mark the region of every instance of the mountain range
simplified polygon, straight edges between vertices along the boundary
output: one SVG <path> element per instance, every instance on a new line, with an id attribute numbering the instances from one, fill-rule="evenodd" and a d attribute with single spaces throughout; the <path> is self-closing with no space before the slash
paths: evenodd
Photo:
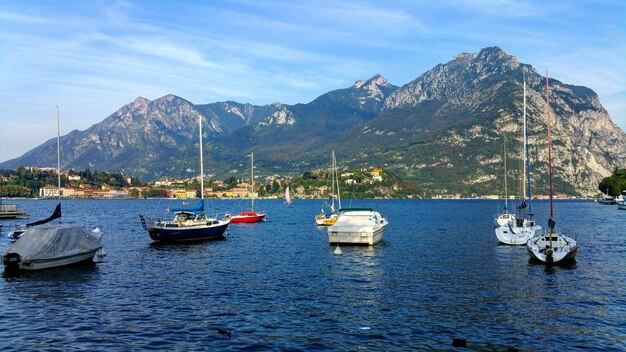
<path id="1" fill-rule="evenodd" d="M 198 114 L 202 117 L 205 154 L 205 171 L 219 176 L 244 174 L 247 164 L 246 155 L 254 151 L 257 174 L 296 173 L 326 167 L 330 162 L 330 151 L 335 150 L 341 167 L 380 166 L 412 183 L 424 193 L 496 194 L 503 191 L 503 143 L 506 138 L 509 175 L 510 192 L 519 187 L 522 152 L 523 83 L 527 83 L 527 107 L 533 188 L 535 193 L 547 193 L 547 163 L 545 78 L 530 65 L 524 64 L 497 47 L 487 47 L 476 53 L 461 53 L 447 63 L 438 65 L 401 87 L 392 85 L 380 75 L 356 82 L 350 87 L 329 92 L 306 104 L 289 105 L 278 103 L 260 106 L 229 101 L 198 105 L 171 94 L 151 101 L 140 97 L 84 131 L 75 130 L 61 138 L 63 168 L 79 170 L 87 168 L 123 173 L 150 180 L 166 176 L 177 177 L 197 175 Z M 554 169 L 556 192 L 585 196 L 596 195 L 598 182 L 626 162 L 625 133 L 611 121 L 593 90 L 550 79 Z M 54 138 L 14 159 L 0 163 L 1 168 L 56 165 L 56 144 Z"/>

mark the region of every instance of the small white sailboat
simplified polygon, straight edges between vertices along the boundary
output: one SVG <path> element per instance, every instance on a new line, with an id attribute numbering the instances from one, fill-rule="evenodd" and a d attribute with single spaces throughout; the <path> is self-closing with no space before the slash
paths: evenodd
<path id="1" fill-rule="evenodd" d="M 498 225 L 495 230 L 496 236 L 501 243 L 511 245 L 522 245 L 526 244 L 528 240 L 534 236 L 536 232 L 541 230 L 541 226 L 537 225 L 534 216 L 532 209 L 532 202 L 528 140 L 528 133 L 526 111 L 526 84 L 524 78 L 524 102 L 523 106 L 524 146 L 523 154 L 524 158 L 523 165 L 523 176 L 526 182 L 522 182 L 523 186 L 522 199 L 520 203 L 517 207 L 517 214 L 514 215 L 509 213 L 502 214 L 498 219 Z"/>
<path id="2" fill-rule="evenodd" d="M 548 229 L 544 233 L 536 235 L 527 241 L 527 251 L 531 257 L 544 263 L 550 264 L 554 264 L 575 258 L 578 251 L 578 243 L 573 239 L 560 233 L 555 221 L 553 210 L 553 193 L 552 170 L 551 145 L 550 125 L 551 123 L 550 114 L 549 95 L 548 74 L 546 70 L 546 90 L 547 112 L 548 128 L 547 126 L 548 156 L 549 188 L 550 192 L 549 200 L 550 214 L 548 222 Z"/>
<path id="3" fill-rule="evenodd" d="M 335 208 L 335 199 L 337 199 L 337 203 L 340 210 L 341 208 L 341 199 L 339 189 L 339 182 L 337 172 L 337 168 L 336 159 L 334 151 L 332 151 L 331 172 L 331 203 L 329 207 L 330 214 L 326 214 L 324 208 L 321 209 L 321 213 L 315 216 L 315 220 L 317 225 L 322 226 L 329 226 L 337 223 L 338 213 Z"/>
<path id="4" fill-rule="evenodd" d="M 291 200 L 289 188 L 289 186 L 287 186 L 285 190 L 285 196 L 284 194 L 285 199 L 284 204 L 292 204 L 293 202 Z"/>
<path id="5" fill-rule="evenodd" d="M 509 212 L 508 207 L 508 188 L 507 183 L 508 179 L 507 170 L 507 161 L 506 154 L 507 156 L 506 145 L 506 136 L 505 134 L 503 144 L 503 153 L 504 175 L 504 190 L 505 192 L 503 213 L 499 215 L 495 218 L 494 222 L 496 229 L 499 227 L 505 227 L 514 225 L 515 221 L 515 215 Z"/>
<path id="6" fill-rule="evenodd" d="M 8 248 L 2 259 L 6 271 L 11 272 L 22 270 L 37 270 L 53 268 L 79 263 L 85 261 L 91 261 L 95 255 L 103 246 L 101 231 L 97 227 L 89 231 L 83 226 L 68 224 L 49 224 L 53 220 L 61 218 L 61 196 L 60 191 L 61 187 L 60 172 L 60 141 L 59 112 L 57 107 L 57 179 L 59 194 L 59 201 L 53 213 L 49 218 L 26 225 L 22 233 L 16 236 L 17 240 Z"/>

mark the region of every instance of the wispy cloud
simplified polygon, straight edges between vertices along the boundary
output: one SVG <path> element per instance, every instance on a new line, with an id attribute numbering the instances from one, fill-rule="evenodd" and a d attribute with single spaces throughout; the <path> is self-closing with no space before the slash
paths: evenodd
<path id="1" fill-rule="evenodd" d="M 57 102 L 64 107 L 66 126 L 85 129 L 140 95 L 150 99 L 172 93 L 199 104 L 225 100 L 264 104 L 276 101 L 287 103 L 307 102 L 328 91 L 349 86 L 355 81 L 380 73 L 398 85 L 407 83 L 435 65 L 446 61 L 459 52 L 475 52 L 486 46 L 497 45 L 540 70 L 547 67 L 562 82 L 588 86 L 596 91 L 614 119 L 626 128 L 626 111 L 623 105 L 626 79 L 624 5 L 617 3 L 548 3 L 532 0 L 523 1 L 501 0 L 417 2 L 339 1 L 265 1 L 241 0 L 224 3 L 115 1 L 106 0 L 62 7 L 47 3 L 15 2 L 0 3 L 0 110 L 2 121 L 10 121 L 8 130 L 22 128 L 23 124 L 34 124 Z M 14 139 L 9 145 L 22 146 L 21 152 L 0 150 L 0 160 L 16 156 L 30 147 Z"/>

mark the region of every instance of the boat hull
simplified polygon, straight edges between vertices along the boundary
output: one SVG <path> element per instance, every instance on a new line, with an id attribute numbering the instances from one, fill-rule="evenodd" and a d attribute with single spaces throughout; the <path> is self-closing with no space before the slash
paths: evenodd
<path id="1" fill-rule="evenodd" d="M 576 241 L 566 236 L 560 235 L 559 236 L 553 235 L 552 247 L 549 247 L 550 243 L 546 235 L 532 237 L 527 243 L 527 252 L 529 253 L 530 257 L 541 262 L 549 264 L 556 264 L 556 263 L 569 261 L 574 259 L 578 251 L 578 246 Z M 546 250 L 550 249 L 551 253 Z"/>
<path id="2" fill-rule="evenodd" d="M 337 221 L 337 217 L 336 215 L 332 215 L 328 217 L 326 216 L 319 215 L 315 217 L 316 225 L 321 226 L 330 226 L 334 225 Z"/>
<path id="3" fill-rule="evenodd" d="M 524 245 L 542 229 L 541 226 L 536 225 L 534 226 L 530 226 L 514 227 L 507 225 L 503 226 L 500 226 L 495 229 L 496 236 L 500 243 L 508 245 Z"/>
<path id="4" fill-rule="evenodd" d="M 34 271 L 39 270 L 49 269 L 66 266 L 72 265 L 84 262 L 91 261 L 95 255 L 98 249 L 90 251 L 71 256 L 59 258 L 50 259 L 46 260 L 39 260 L 19 261 L 18 266 L 20 270 Z"/>
<path id="5" fill-rule="evenodd" d="M 232 217 L 231 217 L 230 221 L 233 223 L 254 223 L 258 222 L 263 221 L 266 215 L 265 214 L 261 214 L 245 212 L 239 214 Z"/>
<path id="6" fill-rule="evenodd" d="M 373 228 L 348 228 L 340 230 L 332 229 L 332 225 L 328 231 L 328 236 L 329 244 L 343 244 L 366 245 L 373 245 L 382 241 L 383 236 L 387 223 L 385 223 Z"/>
<path id="7" fill-rule="evenodd" d="M 219 239 L 223 238 L 225 232 L 231 221 L 220 221 L 220 224 L 214 225 L 206 225 L 179 227 L 169 227 L 164 224 L 159 226 L 153 226 L 148 229 L 149 234 L 152 240 L 156 242 L 173 242 L 196 241 Z"/>

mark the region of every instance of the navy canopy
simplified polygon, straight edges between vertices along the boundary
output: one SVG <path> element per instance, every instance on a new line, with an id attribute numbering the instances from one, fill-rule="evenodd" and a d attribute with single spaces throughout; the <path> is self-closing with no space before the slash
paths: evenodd
<path id="1" fill-rule="evenodd" d="M 197 204 L 193 206 L 174 208 L 170 208 L 170 211 L 185 211 L 197 213 L 204 212 L 204 200 L 199 200 L 201 201 Z"/>

